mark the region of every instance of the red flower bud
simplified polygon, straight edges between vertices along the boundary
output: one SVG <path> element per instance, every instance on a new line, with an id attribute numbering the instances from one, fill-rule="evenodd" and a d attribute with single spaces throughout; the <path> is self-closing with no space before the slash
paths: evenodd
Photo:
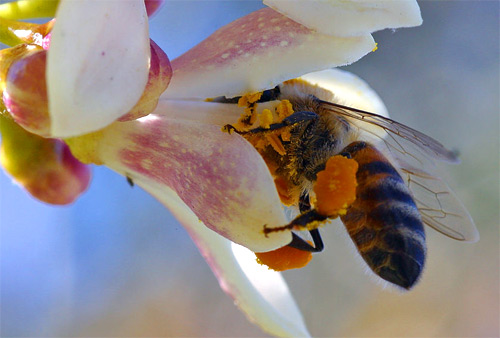
<path id="1" fill-rule="evenodd" d="M 48 104 L 46 82 L 45 76 L 46 70 L 46 51 L 40 49 L 33 53 L 20 59 L 12 64 L 9 69 L 6 78 L 6 86 L 3 95 L 4 104 L 15 121 L 29 131 L 39 135 L 45 136 L 49 135 L 50 127 L 50 119 L 48 111 Z"/>

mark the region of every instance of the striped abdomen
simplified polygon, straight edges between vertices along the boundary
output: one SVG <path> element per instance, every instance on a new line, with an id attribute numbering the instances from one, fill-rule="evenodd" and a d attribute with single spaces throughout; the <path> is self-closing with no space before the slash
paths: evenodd
<path id="1" fill-rule="evenodd" d="M 344 148 L 343 153 L 349 153 L 359 164 L 357 175 L 358 186 L 356 192 L 356 200 L 341 219 L 363 258 L 373 271 L 383 279 L 408 289 L 412 287 L 419 278 L 424 265 L 426 248 L 423 224 L 418 210 L 408 189 L 400 175 L 385 157 L 370 144 L 363 142 L 355 142 Z"/>

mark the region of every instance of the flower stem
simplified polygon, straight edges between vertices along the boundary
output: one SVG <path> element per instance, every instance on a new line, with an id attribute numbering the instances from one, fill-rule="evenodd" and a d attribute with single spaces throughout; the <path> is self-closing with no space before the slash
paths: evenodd
<path id="1" fill-rule="evenodd" d="M 54 17 L 56 12 L 57 6 L 60 0 L 21 0 L 17 1 L 0 4 L 0 17 L 7 19 L 16 20 L 39 18 Z"/>

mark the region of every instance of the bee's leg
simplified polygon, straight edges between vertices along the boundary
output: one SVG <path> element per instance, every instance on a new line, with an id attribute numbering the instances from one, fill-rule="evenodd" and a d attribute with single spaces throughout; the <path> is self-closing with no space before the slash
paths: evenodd
<path id="1" fill-rule="evenodd" d="M 292 233 L 292 241 L 288 246 L 305 251 L 314 252 L 320 252 L 324 249 L 324 245 L 320 234 L 318 229 L 314 229 L 309 231 L 315 245 L 313 246 L 300 237 L 294 233 Z M 301 194 L 299 201 L 299 209 L 301 213 L 309 212 L 311 208 L 308 194 Z"/>
<path id="2" fill-rule="evenodd" d="M 303 251 L 314 252 L 321 252 L 324 248 L 323 242 L 319 233 L 319 229 L 315 229 L 310 231 L 310 233 L 313 239 L 314 245 L 315 246 L 313 246 L 296 234 L 292 232 L 292 241 L 287 245 L 290 247 L 298 249 Z"/>
<path id="3" fill-rule="evenodd" d="M 267 128 L 259 127 L 246 131 L 239 131 L 233 126 L 228 124 L 222 129 L 229 131 L 234 131 L 241 135 L 247 134 L 251 134 L 267 132 L 294 125 L 303 122 L 315 120 L 319 118 L 319 115 L 313 112 L 304 111 L 300 112 L 296 112 L 282 120 L 281 122 L 272 124 Z"/>
<path id="4" fill-rule="evenodd" d="M 279 100 L 280 91 L 279 86 L 276 86 L 275 88 L 263 91 L 261 96 L 259 100 L 255 102 L 257 103 L 268 102 L 270 101 Z M 237 104 L 238 103 L 241 96 L 240 96 L 229 98 L 222 96 L 223 97 L 218 97 L 211 100 L 212 102 L 223 103 Z"/>

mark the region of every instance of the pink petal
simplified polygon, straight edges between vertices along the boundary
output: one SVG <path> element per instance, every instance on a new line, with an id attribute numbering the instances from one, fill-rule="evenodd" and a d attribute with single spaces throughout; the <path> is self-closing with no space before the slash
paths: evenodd
<path id="1" fill-rule="evenodd" d="M 188 207 L 176 196 L 174 192 L 168 193 L 154 181 L 137 177 L 135 182 L 149 192 L 169 208 L 185 227 L 212 269 L 222 289 L 234 299 L 236 305 L 248 316 L 249 320 L 255 323 L 268 333 L 275 336 L 292 337 L 310 337 L 301 314 L 281 274 L 270 270 L 256 262 L 255 255 L 247 249 L 231 242 L 208 229 Z"/>
<path id="2" fill-rule="evenodd" d="M 396 28 L 419 26 L 422 22 L 419 6 L 415 0 L 377 1 L 337 1 L 333 0 L 321 1 L 303 1 L 263 0 L 265 4 L 276 10 L 297 22 L 320 33 L 336 36 L 356 36 L 363 35 L 387 28 L 395 29 Z"/>
<path id="3" fill-rule="evenodd" d="M 197 122 L 170 118 L 153 114 L 135 121 L 116 123 L 102 131 L 102 138 L 99 143 L 99 155 L 105 165 L 125 175 L 154 181 L 156 185 L 168 191 L 172 189 L 206 226 L 233 241 L 249 248 L 254 251 L 268 251 L 290 243 L 291 236 L 290 232 L 275 232 L 266 237 L 263 232 L 265 226 L 276 227 L 287 223 L 273 180 L 263 160 L 253 147 L 237 134 L 231 135 L 221 132 L 220 127 Z M 165 106 L 161 105 L 154 113 L 161 113 Z"/>
<path id="4" fill-rule="evenodd" d="M 144 0 L 146 10 L 148 17 L 150 17 L 156 13 L 163 5 L 165 1 L 163 0 Z"/>
<path id="5" fill-rule="evenodd" d="M 65 137 L 78 135 L 101 129 L 129 111 L 137 103 L 143 92 L 148 79 L 150 51 L 148 26 L 144 0 L 112 1 L 98 1 L 84 0 L 76 1 L 64 0 L 59 3 L 56 22 L 52 31 L 47 63 L 47 85 L 49 101 L 49 111 L 51 118 L 51 136 Z"/>
<path id="6" fill-rule="evenodd" d="M 205 40 L 172 62 L 174 73 L 169 88 L 162 96 L 168 98 L 205 98 L 223 95 L 231 96 L 268 89 L 283 81 L 309 72 L 353 63 L 376 47 L 370 34 L 356 37 L 336 37 L 320 34 L 297 23 L 269 8 L 265 8 L 239 19 L 220 29 Z"/>

